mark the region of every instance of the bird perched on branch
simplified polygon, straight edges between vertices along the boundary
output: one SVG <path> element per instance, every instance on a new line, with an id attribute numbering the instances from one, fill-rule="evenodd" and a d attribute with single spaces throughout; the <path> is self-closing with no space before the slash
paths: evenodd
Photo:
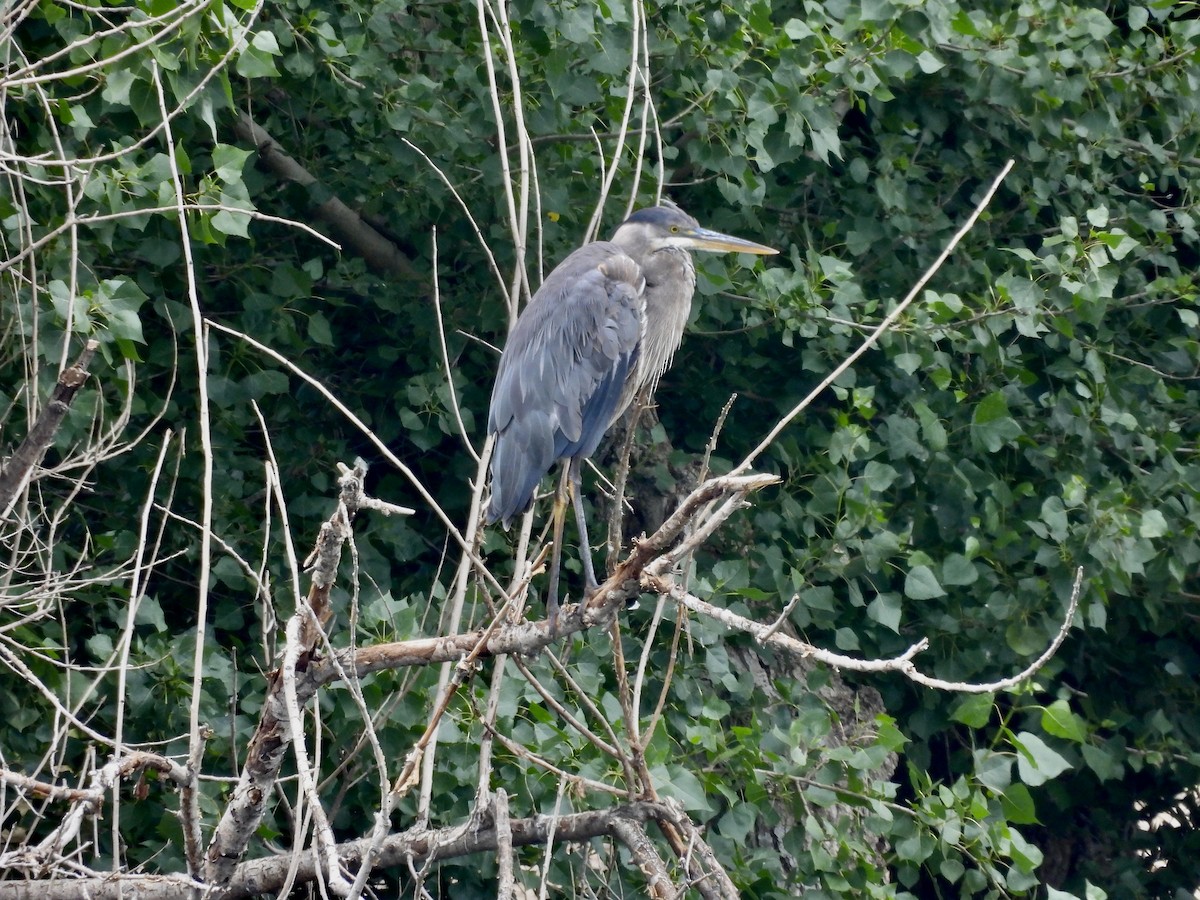
<path id="1" fill-rule="evenodd" d="M 615 230 L 611 240 L 592 242 L 573 252 L 550 273 L 517 320 L 501 357 L 490 403 L 488 433 L 495 436 L 490 473 L 491 493 L 486 522 L 501 521 L 507 530 L 511 520 L 528 509 L 539 481 L 559 459 L 564 463 L 553 506 L 553 552 L 546 600 L 551 632 L 556 631 L 561 543 L 568 492 L 574 504 L 587 595 L 597 588 L 581 495 L 581 461 L 594 453 L 606 431 L 642 391 L 652 392 L 679 346 L 690 310 L 697 276 L 689 250 L 775 255 L 776 249 L 704 228 L 677 207 L 664 205 L 637 210 Z"/>

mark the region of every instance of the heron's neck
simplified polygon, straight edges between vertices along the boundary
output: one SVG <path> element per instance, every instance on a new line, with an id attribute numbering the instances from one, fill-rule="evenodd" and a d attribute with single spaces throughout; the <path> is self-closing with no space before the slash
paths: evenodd
<path id="1" fill-rule="evenodd" d="M 690 312 L 696 277 L 693 259 L 688 251 L 680 249 L 667 249 L 651 254 L 641 267 L 646 281 L 646 321 L 641 358 L 644 362 L 641 380 L 652 388 L 669 365 L 680 343 Z"/>

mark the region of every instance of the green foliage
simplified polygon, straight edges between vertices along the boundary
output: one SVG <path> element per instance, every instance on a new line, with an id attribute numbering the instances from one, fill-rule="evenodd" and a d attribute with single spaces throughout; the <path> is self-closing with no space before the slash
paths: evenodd
<path id="1" fill-rule="evenodd" d="M 1035 896 L 1170 896 L 1195 889 L 1196 830 L 1138 826 L 1164 813 L 1186 822 L 1200 767 L 1196 597 L 1200 595 L 1200 293 L 1196 284 L 1200 29 L 1177 5 L 909 2 L 735 3 L 646 3 L 649 70 L 661 151 L 647 151 L 640 182 L 623 156 L 604 213 L 611 228 L 631 193 L 647 203 L 661 163 L 668 192 L 704 223 L 784 248 L 765 271 L 705 258 L 692 330 L 658 395 L 664 431 L 688 460 L 701 453 L 729 393 L 739 392 L 713 463 L 729 469 L 910 290 L 1008 157 L 1018 162 L 989 211 L 873 352 L 859 360 L 759 461 L 784 478 L 695 562 L 694 591 L 767 622 L 797 593 L 791 624 L 812 641 L 862 656 L 895 655 L 927 636 L 919 667 L 944 679 L 990 681 L 1019 671 L 1040 655 L 1058 630 L 1077 567 L 1085 570 L 1081 609 L 1064 646 L 1025 689 L 966 698 L 920 690 L 895 677 L 875 679 L 887 712 L 857 746 L 832 740 L 840 718 L 817 694 L 821 675 L 778 677 L 771 694 L 732 661 L 725 632 L 694 621 L 646 757 L 657 787 L 700 820 L 746 896 Z M 480 446 L 491 376 L 508 321 L 503 292 L 461 207 L 416 146 L 464 197 L 507 282 L 515 261 L 496 118 L 477 13 L 474 4 L 215 2 L 195 16 L 153 1 L 102 14 L 83 5 L 36 4 L 18 27 L 5 104 L 25 178 L 0 195 L 5 323 L 0 402 L 10 448 L 85 336 L 98 339 L 105 368 L 74 404 L 46 464 L 65 460 L 124 409 L 142 442 L 94 472 L 83 497 L 65 480 L 38 483 L 49 544 L 6 543 L 14 568 L 0 596 L 0 630 L 33 653 L 29 669 L 59 697 L 78 697 L 92 676 L 70 666 L 112 666 L 128 640 L 125 737 L 181 753 L 191 691 L 198 553 L 195 527 L 164 518 L 158 565 L 133 598 L 128 573 L 148 496 L 195 520 L 202 490 L 190 277 L 204 314 L 276 349 L 330 386 L 412 468 L 455 522 L 465 522 L 475 469 L 461 434 Z M 617 142 L 635 23 L 626 5 L 516 1 L 507 8 L 538 192 L 528 250 L 532 283 L 583 235 Z M 242 560 L 285 559 L 281 526 L 264 522 L 266 443 L 281 462 L 292 533 L 303 547 L 331 506 L 333 463 L 375 451 L 318 395 L 243 343 L 210 334 L 209 375 L 217 472 L 215 531 Z M 225 554 L 216 562 L 200 689 L 210 771 L 230 775 L 256 720 L 273 637 L 265 604 L 290 613 L 293 594 L 282 564 L 259 596 L 245 568 Z M 446 594 L 445 536 L 425 505 L 411 521 L 366 516 L 357 523 L 363 585 L 354 639 L 366 643 L 430 633 Z M 498 728 L 515 741 L 590 779 L 623 777 L 521 680 L 508 680 Z M 391 238 L 423 281 L 384 275 L 279 219 L 316 222 L 315 208 L 336 196 Z M 384 674 L 362 687 L 389 758 L 401 760 L 425 722 L 433 674 Z M 445 823 L 466 815 L 473 795 L 479 711 L 465 703 L 442 732 L 435 785 Z M 1 765 L 31 772 L 54 737 L 46 698 L 16 699 L 12 669 L 0 673 Z M 575 645 L 570 672 L 615 727 L 623 715 L 604 637 Z M 512 787 L 517 814 L 553 809 L 558 783 L 519 755 L 498 750 L 494 781 Z M 176 865 L 157 853 L 177 832 L 162 790 L 127 838 L 130 864 Z M 349 754 L 363 725 L 339 687 L 321 695 L 328 768 Z M 283 183 L 235 129 L 246 110 L 318 181 Z M 348 761 L 335 828 L 354 836 L 376 801 L 367 762 Z M 638 892 L 638 873 L 612 859 L 604 872 L 563 855 L 552 878 Z M 51 616 L 36 586 L 74 566 L 113 574 L 84 584 Z M 443 881 L 486 893 L 492 875 L 470 861 L 441 869 Z M 408 483 L 378 464 L 371 492 L 417 506 Z M 670 644 L 661 634 L 651 651 L 646 697 L 663 688 Z M 110 733 L 118 715 L 110 678 L 87 719 Z M 80 734 L 56 763 L 64 774 L 83 770 L 90 750 Z M 536 670 L 581 719 L 588 709 L 540 662 Z M 501 115 L 514 145 L 512 80 L 500 66 Z M 292 836 L 282 810 L 263 824 L 263 837 Z M 430 301 L 435 240 L 443 322 Z M 502 560 L 505 536 L 489 534 L 484 552 Z M 882 775 L 888 752 L 904 754 L 897 775 Z M 163 447 L 168 481 L 153 480 Z"/>

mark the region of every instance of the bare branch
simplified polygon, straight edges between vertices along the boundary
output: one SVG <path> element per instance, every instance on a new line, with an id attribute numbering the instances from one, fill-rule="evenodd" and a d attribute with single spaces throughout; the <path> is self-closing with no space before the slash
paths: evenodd
<path id="1" fill-rule="evenodd" d="M 638 801 L 603 810 L 569 814 L 553 817 L 541 815 L 509 820 L 512 847 L 544 845 L 552 833 L 558 843 L 574 843 L 612 835 L 617 820 L 641 824 L 651 820 L 673 820 L 678 813 L 666 804 Z M 119 880 L 105 875 L 61 880 L 56 882 L 12 881 L 0 882 L 0 900 L 75 900 L 81 896 L 96 900 L 121 900 L 136 892 L 140 900 L 177 900 L 181 885 L 191 885 L 180 878 L 124 876 Z M 417 828 L 388 836 L 378 849 L 373 863 L 380 867 L 395 867 L 409 862 L 437 861 L 497 850 L 500 839 L 496 825 L 466 828 L 460 825 L 439 829 Z M 231 900 L 276 892 L 285 882 L 292 854 L 282 854 L 254 860 L 238 865 L 222 897 Z M 348 867 L 358 867 L 371 845 L 367 839 L 337 845 L 337 854 Z M 295 878 L 298 884 L 315 882 L 319 876 L 317 859 L 311 849 L 300 854 Z"/>
<path id="2" fill-rule="evenodd" d="M 92 773 L 89 789 L 69 792 L 57 786 L 45 784 L 15 773 L 0 770 L 0 781 L 18 788 L 55 799 L 71 799 L 73 805 L 57 826 L 38 845 L 0 854 L 0 871 L 7 869 L 30 869 L 40 871 L 48 864 L 58 859 L 62 848 L 77 837 L 87 816 L 94 814 L 102 805 L 105 794 L 121 779 L 148 769 L 161 772 L 186 791 L 190 783 L 190 774 L 186 768 L 165 757 L 153 753 L 136 752 L 117 758 Z"/>
<path id="3" fill-rule="evenodd" d="M 800 601 L 800 593 L 796 592 L 774 621 L 768 626 L 764 632 L 756 637 L 757 642 L 761 644 L 765 643 L 771 636 L 781 628 Z"/>
<path id="4" fill-rule="evenodd" d="M 673 900 L 684 895 L 684 890 L 673 883 L 665 864 L 641 824 L 627 819 L 617 818 L 612 822 L 612 832 L 629 850 L 633 860 L 647 880 L 646 891 L 649 896 L 666 900 Z"/>
<path id="5" fill-rule="evenodd" d="M 177 147 L 171 126 L 158 62 L 152 59 L 151 68 L 162 121 L 178 221 L 189 305 L 192 315 L 197 370 L 198 420 L 202 459 L 201 526 L 196 615 L 197 619 L 193 660 L 192 688 L 189 715 L 189 763 L 190 783 L 182 795 L 181 818 L 190 877 L 198 880 L 201 842 L 198 781 L 205 731 L 200 722 L 201 687 L 212 563 L 212 541 L 214 461 L 208 379 L 208 361 L 207 332 L 204 327 L 186 209 L 186 197 L 178 161 Z"/>
<path id="6" fill-rule="evenodd" d="M 206 854 L 206 880 L 213 885 L 224 886 L 233 875 L 234 869 L 261 820 L 292 735 L 283 681 L 278 671 L 269 676 L 267 692 L 258 726 L 248 748 L 246 759 L 237 785 L 209 844 Z M 361 495 L 365 467 L 348 470 L 340 479 L 341 501 L 338 508 L 322 527 L 307 605 L 317 617 L 329 613 L 328 594 L 337 570 L 343 541 L 348 537 L 349 521 L 357 507 L 356 498 Z M 305 653 L 298 656 L 295 681 L 293 701 L 298 708 L 306 704 L 319 685 L 311 676 L 310 657 Z M 307 621 L 306 611 L 302 608 L 295 615 Z M 331 677 L 338 677 L 337 669 L 331 668 Z"/>
<path id="7" fill-rule="evenodd" d="M 58 382 L 50 398 L 19 447 L 0 469 L 0 521 L 7 518 L 17 497 L 28 482 L 34 467 L 42 461 L 80 387 L 84 384 L 88 376 L 88 367 L 99 345 L 98 341 L 93 339 L 88 341 L 74 363 L 60 373 Z"/>
<path id="8" fill-rule="evenodd" d="M 773 626 L 764 625 L 703 600 L 687 592 L 669 579 L 658 576 L 646 576 L 653 590 L 668 594 L 687 608 L 752 635 L 761 642 L 802 659 L 813 659 L 835 668 L 867 673 L 898 672 L 917 684 L 934 689 L 962 693 L 989 693 L 1014 687 L 1034 674 L 1057 652 L 1073 623 L 1081 592 L 1083 571 L 1081 566 L 1077 571 L 1063 622 L 1046 650 L 1031 664 L 1014 676 L 987 683 L 951 682 L 926 675 L 917 670 L 913 658 L 928 647 L 928 638 L 923 638 L 898 657 L 887 659 L 861 659 L 834 653 L 772 630 Z"/>
<path id="9" fill-rule="evenodd" d="M 656 589 L 657 582 L 648 574 L 683 531 L 690 517 L 698 514 L 708 502 L 727 494 L 740 498 L 751 491 L 776 483 L 778 478 L 768 475 L 719 476 L 698 487 L 651 537 L 638 541 L 630 555 L 585 603 L 564 607 L 560 614 L 558 633 L 551 635 L 547 620 L 503 624 L 499 611 L 487 628 L 470 632 L 393 642 L 340 651 L 336 657 L 337 664 L 361 677 L 369 673 L 408 666 L 418 666 L 507 654 L 532 655 L 568 634 L 608 622 L 625 603 L 640 594 L 643 573 L 647 572 L 647 583 Z M 336 680 L 339 676 L 331 658 L 313 662 L 310 674 L 316 686 Z"/>
<path id="10" fill-rule="evenodd" d="M 316 207 L 317 214 L 329 224 L 344 245 L 360 256 L 374 271 L 408 280 L 419 280 L 423 277 L 394 243 L 369 224 L 358 214 L 337 197 L 332 195 Z M 235 123 L 235 131 L 240 138 L 256 147 L 260 158 L 277 176 L 306 187 L 316 184 L 319 180 L 289 155 L 277 141 L 248 115 L 242 112 Z"/>
<path id="11" fill-rule="evenodd" d="M 444 373 L 449 394 L 451 412 L 453 413 L 460 436 L 467 451 L 478 465 L 480 461 L 480 455 L 471 442 L 469 434 L 462 417 L 461 406 L 457 396 L 446 338 L 445 323 L 442 309 L 439 273 L 439 258 L 436 227 L 431 232 L 431 268 L 434 304 Z"/>
<path id="12" fill-rule="evenodd" d="M 512 833 L 507 792 L 502 788 L 495 792 L 492 808 L 492 812 L 497 838 L 497 861 L 498 865 L 497 900 L 511 900 L 514 895 L 515 881 L 514 877 Z"/>

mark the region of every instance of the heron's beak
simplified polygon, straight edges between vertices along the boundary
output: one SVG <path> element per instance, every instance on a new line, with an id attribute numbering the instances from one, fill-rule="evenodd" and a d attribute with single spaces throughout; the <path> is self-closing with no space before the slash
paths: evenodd
<path id="1" fill-rule="evenodd" d="M 740 238 L 701 227 L 697 227 L 681 231 L 688 249 L 703 251 L 748 253 L 758 255 L 776 255 L 779 251 L 773 248 Z"/>

